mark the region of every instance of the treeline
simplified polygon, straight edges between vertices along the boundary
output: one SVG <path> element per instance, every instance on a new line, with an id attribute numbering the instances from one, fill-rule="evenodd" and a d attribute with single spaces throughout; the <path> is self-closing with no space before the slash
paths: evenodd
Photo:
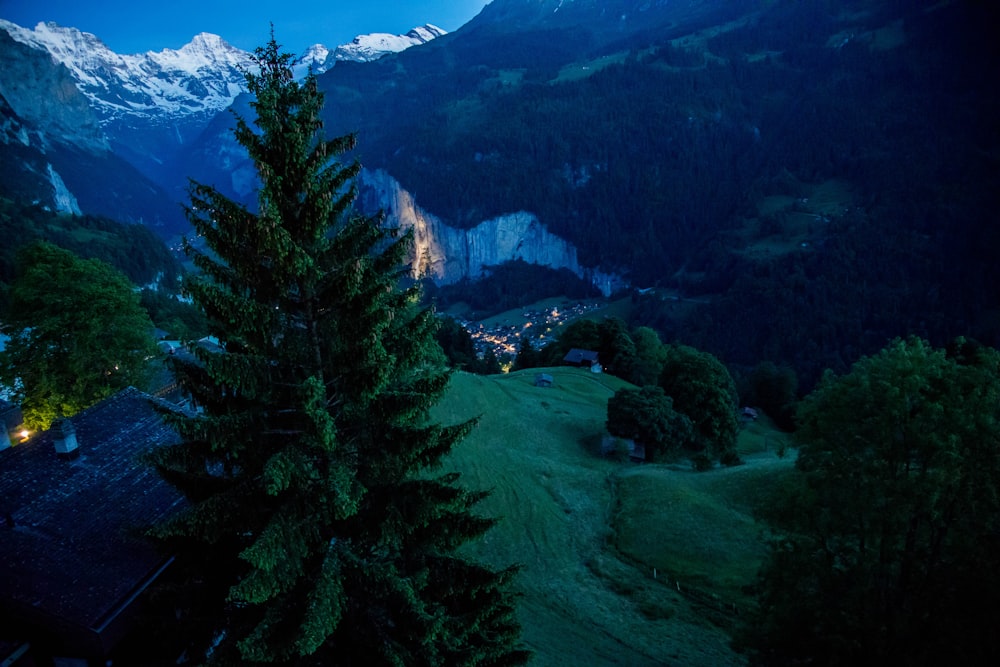
<path id="1" fill-rule="evenodd" d="M 124 224 L 103 217 L 88 215 L 79 216 L 54 213 L 32 205 L 22 205 L 6 199 L 0 199 L 0 238 L 5 240 L 0 246 L 0 314 L 7 308 L 6 288 L 16 275 L 16 256 L 19 249 L 38 241 L 46 241 L 67 250 L 84 259 L 99 259 L 119 270 L 135 285 L 148 284 L 162 278 L 169 281 L 175 281 L 181 271 L 180 265 L 163 242 L 144 226 Z"/>
<path id="2" fill-rule="evenodd" d="M 571 299 L 583 299 L 598 296 L 600 291 L 567 269 L 554 270 L 547 267 L 528 263 L 522 260 L 516 260 L 497 266 L 488 267 L 486 276 L 477 280 L 464 279 L 451 285 L 437 286 L 429 281 L 425 285 L 424 294 L 426 299 L 437 304 L 438 309 L 443 311 L 458 303 L 464 303 L 481 317 L 486 317 L 558 294 Z"/>
<path id="3" fill-rule="evenodd" d="M 1000 338 L 995 296 L 1000 274 L 995 260 L 1000 234 L 991 222 L 1000 205 L 998 146 L 995 122 L 1000 106 L 991 65 L 1000 55 L 984 26 L 991 25 L 977 3 L 954 3 L 927 13 L 906 3 L 882 3 L 866 18 L 844 23 L 841 3 L 777 3 L 743 27 L 721 32 L 707 41 L 704 51 L 684 51 L 669 44 L 652 45 L 581 79 L 540 81 L 527 72 L 519 85 L 483 86 L 468 104 L 435 111 L 406 141 L 408 148 L 386 158 L 389 170 L 418 194 L 421 204 L 460 226 L 514 209 L 532 209 L 551 230 L 578 245 L 582 263 L 623 270 L 635 285 L 670 287 L 711 302 L 685 320 L 669 302 L 645 302 L 632 326 L 652 325 L 668 340 L 681 340 L 747 369 L 764 359 L 794 366 L 807 390 L 827 367 L 842 372 L 860 355 L 873 353 L 893 337 L 914 334 L 940 345 L 962 333 L 995 345 Z M 805 185 L 833 179 L 851 183 L 852 197 L 804 249 L 763 258 L 744 254 L 746 245 L 771 233 L 757 206 L 767 195 L 805 196 Z"/>

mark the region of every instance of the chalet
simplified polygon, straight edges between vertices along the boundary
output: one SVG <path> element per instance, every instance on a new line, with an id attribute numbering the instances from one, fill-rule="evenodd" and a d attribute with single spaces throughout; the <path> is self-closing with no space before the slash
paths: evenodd
<path id="1" fill-rule="evenodd" d="M 545 373 L 538 373 L 535 377 L 535 386 L 542 387 L 551 387 L 554 382 L 553 376 L 549 374 Z"/>
<path id="2" fill-rule="evenodd" d="M 130 387 L 17 446 L 0 451 L 0 563 L 0 646 L 13 647 L 7 655 L 0 655 L 0 664 L 106 664 L 109 653 L 128 631 L 138 597 L 166 569 L 171 560 L 142 537 L 142 529 L 176 511 L 183 504 L 182 496 L 137 459 L 147 449 L 177 442 L 177 436 L 154 407 L 157 399 Z"/>
<path id="3" fill-rule="evenodd" d="M 590 368 L 598 364 L 598 353 L 595 351 L 573 348 L 564 357 L 563 362 L 568 365 Z"/>

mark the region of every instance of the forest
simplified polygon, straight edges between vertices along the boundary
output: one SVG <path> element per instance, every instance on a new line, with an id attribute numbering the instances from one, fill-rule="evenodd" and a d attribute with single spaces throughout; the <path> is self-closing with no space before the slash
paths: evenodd
<path id="1" fill-rule="evenodd" d="M 1000 338 L 1000 316 L 992 286 L 1000 282 L 995 256 L 1000 240 L 991 219 L 999 204 L 1000 148 L 995 123 L 1000 107 L 992 66 L 1000 55 L 990 35 L 988 11 L 976 3 L 952 3 L 929 12 L 906 3 L 884 3 L 849 30 L 838 11 L 843 3 L 784 3 L 741 26 L 688 42 L 633 42 L 617 54 L 567 65 L 562 55 L 545 50 L 535 63 L 490 63 L 492 75 L 472 93 L 460 82 L 443 94 L 456 97 L 400 129 L 376 135 L 369 162 L 387 168 L 431 210 L 453 225 L 467 226 L 517 207 L 534 211 L 550 230 L 576 244 L 583 264 L 623 273 L 636 288 L 654 286 L 706 301 L 708 306 L 678 315 L 670 304 L 652 297 L 641 304 L 631 325 L 651 325 L 665 337 L 711 351 L 729 364 L 749 367 L 763 360 L 792 364 L 810 388 L 826 367 L 842 373 L 859 355 L 873 353 L 893 337 L 914 334 L 941 345 L 962 334 L 995 345 Z M 809 195 L 837 183 L 841 192 L 819 209 Z M 528 281 L 527 273 L 497 289 L 498 274 L 482 289 L 491 295 Z"/>
<path id="2" fill-rule="evenodd" d="M 0 237 L 6 241 L 0 246 L 0 319 L 8 306 L 7 290 L 16 273 L 16 257 L 18 249 L 38 241 L 46 241 L 67 250 L 84 259 L 99 259 L 120 271 L 135 285 L 144 285 L 163 280 L 164 287 L 175 288 L 181 270 L 179 262 L 159 238 L 144 225 L 120 223 L 102 216 L 58 214 L 33 205 L 15 203 L 6 199 L 0 199 Z"/>

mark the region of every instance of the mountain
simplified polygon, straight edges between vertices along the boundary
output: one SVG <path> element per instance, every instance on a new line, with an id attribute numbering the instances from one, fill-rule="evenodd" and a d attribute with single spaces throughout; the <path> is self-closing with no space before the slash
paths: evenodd
<path id="1" fill-rule="evenodd" d="M 929 3 L 871 0 L 821 0 L 805 3 L 734 0 L 495 0 L 461 29 L 369 62 L 340 61 L 317 77 L 326 98 L 323 120 L 327 136 L 357 132 L 359 158 L 366 168 L 365 205 L 419 231 L 423 256 L 414 255 L 414 270 L 430 269 L 440 282 L 483 276 L 491 263 L 520 258 L 641 287 L 658 286 L 660 295 L 637 299 L 633 323 L 654 326 L 664 338 L 693 344 L 739 366 L 770 360 L 796 367 L 807 385 L 827 367 L 838 371 L 894 336 L 921 335 L 942 346 L 959 333 L 1000 345 L 1000 308 L 990 296 L 1000 282 L 1000 236 L 991 221 L 1000 205 L 999 89 L 992 64 L 1000 60 L 993 4 L 956 0 Z M 177 194 L 188 175 L 252 204 L 256 175 L 232 138 L 230 114 L 222 112 L 203 122 L 202 132 L 162 153 L 158 184 Z M 34 137 L 35 120 L 19 115 L 6 126 L 6 137 Z M 246 96 L 236 95 L 230 109 L 250 117 Z M 310 62 L 329 62 L 331 50 L 313 49 Z M 33 176 L 45 180 L 46 165 L 38 162 Z M 124 143 L 109 132 L 112 147 Z"/>
<path id="2" fill-rule="evenodd" d="M 360 157 L 367 168 L 389 174 L 420 209 L 432 215 L 442 229 L 477 230 L 486 222 L 525 212 L 559 245 L 570 244 L 582 269 L 624 276 L 629 283 L 692 299 L 697 308 L 657 296 L 640 300 L 634 323 L 654 325 L 666 339 L 689 342 L 732 363 L 750 366 L 765 359 L 794 366 L 807 386 L 827 368 L 842 372 L 861 354 L 874 353 L 894 336 L 921 335 L 942 346 L 959 334 L 1000 345 L 1000 308 L 995 299 L 1000 237 L 991 221 L 1000 206 L 1000 142 L 996 130 L 1000 99 L 993 63 L 1000 61 L 995 5 L 954 0 L 930 4 L 865 0 L 800 3 L 706 0 L 700 2 L 495 0 L 467 25 L 429 44 L 369 63 L 339 66 L 318 77 L 327 94 L 324 118 L 327 133 L 358 132 Z M 398 197 L 392 194 L 379 203 L 392 216 Z M 465 264 L 474 255 L 468 243 L 457 261 Z"/>
<path id="3" fill-rule="evenodd" d="M 65 66 L 57 64 L 44 52 L 14 40 L 7 32 L 0 31 L 0 162 L 3 166 L 3 177 L 0 181 L 0 195 L 14 200 L 35 201 L 51 210 L 72 213 L 86 212 L 105 215 L 124 222 L 143 222 L 166 236 L 177 232 L 184 223 L 179 209 L 161 188 L 137 172 L 135 168 L 113 152 L 97 116 L 86 98 L 79 90 L 71 73 Z"/>
<path id="4" fill-rule="evenodd" d="M 312 45 L 294 62 L 293 71 L 298 79 L 304 77 L 311 67 L 316 74 L 320 74 L 331 68 L 338 62 L 369 62 L 390 54 L 400 52 L 413 46 L 424 44 L 448 32 L 429 23 L 411 30 L 403 35 L 394 35 L 387 33 L 374 33 L 356 36 L 350 43 L 338 46 L 333 51 L 321 44 Z"/>
<path id="5" fill-rule="evenodd" d="M 130 55 L 116 54 L 92 34 L 50 23 L 39 23 L 34 30 L 28 30 L 6 21 L 0 21 L 0 28 L 19 42 L 50 55 L 53 60 L 67 68 L 79 89 L 89 102 L 116 154 L 126 159 L 150 178 L 160 179 L 163 159 L 176 151 L 177 146 L 194 140 L 213 117 L 227 108 L 242 90 L 243 78 L 240 70 L 250 65 L 249 54 L 231 46 L 215 35 L 200 33 L 181 49 Z"/>
<path id="6" fill-rule="evenodd" d="M 182 199 L 187 176 L 177 177 L 171 172 L 178 152 L 195 142 L 219 114 L 228 129 L 232 119 L 226 111 L 244 90 L 243 70 L 252 65 L 251 55 L 228 44 L 216 34 L 200 33 L 181 49 L 126 55 L 114 53 L 95 35 L 52 23 L 39 23 L 32 31 L 0 18 L 0 32 L 10 64 L 0 76 L 9 107 L 4 109 L 4 142 L 20 155 L 6 161 L 17 166 L 16 182 L 6 185 L 9 192 L 50 192 L 40 198 L 62 210 L 78 212 L 80 205 L 66 189 L 60 177 L 27 141 L 27 128 L 37 128 L 50 146 L 55 142 L 78 155 L 112 155 L 127 162 L 131 167 L 71 168 L 94 185 L 94 193 L 102 190 L 100 174 L 128 172 L 127 180 L 135 178 L 135 168 L 145 176 L 142 188 L 176 200 Z M 428 24 L 401 36 L 378 34 L 362 36 L 332 51 L 321 45 L 312 46 L 296 63 L 304 73 L 311 64 L 322 71 L 337 61 L 353 60 L 366 61 L 432 40 L 446 32 Z M 160 202 L 162 215 L 128 213 L 130 219 L 178 218 L 179 206 Z M 119 207 L 100 203 L 85 210 L 115 213 Z M 45 83 L 51 75 L 59 77 L 55 83 Z M 25 75 L 29 63 L 34 69 Z"/>

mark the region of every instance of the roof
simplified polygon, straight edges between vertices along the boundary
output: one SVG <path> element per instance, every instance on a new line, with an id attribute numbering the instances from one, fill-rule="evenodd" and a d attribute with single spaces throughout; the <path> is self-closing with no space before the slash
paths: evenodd
<path id="1" fill-rule="evenodd" d="M 595 351 L 573 348 L 566 355 L 563 360 L 565 363 L 578 364 L 590 363 L 589 364 L 597 363 L 598 359 L 598 353 Z"/>
<path id="2" fill-rule="evenodd" d="M 50 430 L 21 445 L 0 451 L 0 577 L 0 608 L 14 617 L 69 629 L 74 642 L 105 652 L 108 648 L 108 629 L 118 615 L 169 561 L 141 537 L 141 530 L 179 508 L 183 498 L 151 469 L 138 462 L 137 457 L 149 448 L 177 442 L 179 438 L 154 408 L 155 398 L 130 387 L 70 418 L 76 432 L 80 455 L 73 460 L 58 459 Z"/>

